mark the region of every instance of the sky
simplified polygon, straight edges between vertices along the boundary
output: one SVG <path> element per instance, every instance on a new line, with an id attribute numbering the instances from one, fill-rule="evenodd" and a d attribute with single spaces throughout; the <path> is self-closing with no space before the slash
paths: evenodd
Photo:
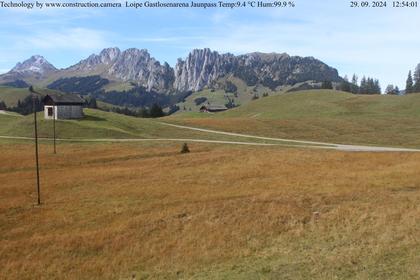
<path id="1" fill-rule="evenodd" d="M 111 47 L 148 49 L 151 55 L 161 62 L 165 61 L 174 66 L 178 58 L 185 58 L 192 49 L 207 47 L 222 53 L 242 54 L 256 51 L 263 52 L 286 52 L 291 55 L 312 56 L 319 59 L 338 70 L 341 76 L 356 74 L 360 77 L 364 75 L 379 78 L 383 89 L 389 84 L 394 84 L 404 89 L 408 71 L 413 69 L 420 61 L 420 8 L 350 8 L 348 0 L 294 0 L 296 8 L 243 8 L 239 9 L 219 8 L 204 9 L 194 8 L 173 9 L 167 8 L 130 9 L 96 8 L 85 9 L 79 8 L 55 9 L 0 8 L 0 74 L 9 71 L 16 63 L 36 54 L 41 55 L 58 68 L 65 68 L 76 63 L 93 53 L 98 53 L 104 48 Z M 214 0 L 203 0 L 209 2 L 218 2 Z"/>

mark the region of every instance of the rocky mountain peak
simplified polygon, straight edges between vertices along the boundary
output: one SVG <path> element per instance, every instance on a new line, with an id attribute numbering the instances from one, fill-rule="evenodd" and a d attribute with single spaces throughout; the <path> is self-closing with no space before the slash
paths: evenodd
<path id="1" fill-rule="evenodd" d="M 111 63 L 112 62 L 119 56 L 121 52 L 119 48 L 115 47 L 111 48 L 107 48 L 102 50 L 99 55 L 100 59 L 101 62 L 107 64 Z"/>
<path id="2" fill-rule="evenodd" d="M 267 53 L 257 52 L 256 52 L 243 55 L 243 57 L 249 62 L 255 61 L 259 61 L 268 63 L 272 63 L 277 61 L 290 58 L 290 56 L 286 53 Z"/>
<path id="3" fill-rule="evenodd" d="M 312 57 L 289 56 L 285 53 L 267 53 L 255 52 L 237 56 L 228 53 L 221 54 L 208 48 L 192 50 L 185 59 L 179 59 L 174 68 L 170 67 L 166 62 L 162 64 L 149 54 L 148 50 L 132 48 L 122 51 L 117 47 L 103 49 L 99 54 L 94 54 L 67 69 L 58 70 L 41 56 L 34 56 L 26 61 L 17 64 L 10 72 L 0 76 L 0 81 L 10 82 L 20 79 L 30 81 L 34 79 L 42 80 L 47 77 L 49 72 L 55 71 L 63 77 L 78 77 L 98 75 L 111 81 L 132 83 L 158 93 L 198 91 L 207 87 L 212 88 L 220 78 L 229 77 L 234 77 L 243 81 L 249 86 L 263 85 L 275 90 L 285 85 L 293 85 L 300 82 L 311 81 L 328 81 L 337 82 L 342 81 L 337 70 Z"/>
<path id="4" fill-rule="evenodd" d="M 72 66 L 65 70 L 83 72 L 97 72 L 98 68 L 103 65 L 110 65 L 119 57 L 121 53 L 120 49 L 115 47 L 116 48 L 107 48 L 102 50 L 99 54 L 100 55 L 94 54 L 90 55 L 87 59 L 82 60 L 78 63 Z"/>
<path id="5" fill-rule="evenodd" d="M 28 73 L 26 74 L 35 73 L 42 75 L 49 72 L 56 71 L 57 69 L 42 56 L 38 55 L 35 55 L 22 62 L 16 64 L 16 66 L 9 72 L 23 73 Z"/>
<path id="6" fill-rule="evenodd" d="M 206 48 L 204 49 L 195 49 L 191 51 L 186 60 L 178 59 L 178 63 L 175 67 L 175 79 L 174 88 L 180 91 L 197 91 L 202 89 L 229 72 L 231 69 L 234 56 L 230 54 L 224 54 L 222 55 L 215 51 Z"/>
<path id="7" fill-rule="evenodd" d="M 185 60 L 179 59 L 175 69 L 175 79 L 174 88 L 180 91 L 197 91 L 202 89 L 206 86 L 210 86 L 215 81 L 220 78 L 228 75 L 232 75 L 246 82 L 247 86 L 253 86 L 257 84 L 261 84 L 275 90 L 279 86 L 311 80 L 323 81 L 325 80 L 337 82 L 341 79 L 338 74 L 337 70 L 311 57 L 294 57 L 290 56 L 286 53 L 266 53 L 256 52 L 243 55 L 235 56 L 231 54 L 220 54 L 209 49 L 194 49 Z"/>
<path id="8" fill-rule="evenodd" d="M 123 51 L 115 47 L 104 49 L 98 54 L 93 54 L 86 59 L 81 61 L 77 64 L 65 70 L 72 73 L 77 72 L 77 75 L 99 75 L 112 80 L 127 81 L 134 82 L 150 91 L 153 90 L 157 92 L 166 92 L 171 89 L 174 78 L 173 70 L 166 62 L 163 66 L 154 58 L 150 56 L 149 52 L 145 49 L 130 48 Z"/>

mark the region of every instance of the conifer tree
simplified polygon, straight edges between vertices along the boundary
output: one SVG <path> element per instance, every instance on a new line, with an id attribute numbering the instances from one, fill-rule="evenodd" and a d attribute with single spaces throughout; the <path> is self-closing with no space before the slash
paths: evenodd
<path id="1" fill-rule="evenodd" d="M 0 110 L 6 110 L 7 108 L 6 104 L 2 101 L 0 101 Z"/>
<path id="2" fill-rule="evenodd" d="M 387 86 L 385 90 L 385 94 L 395 94 L 395 89 L 394 85 L 391 84 Z"/>
<path id="3" fill-rule="evenodd" d="M 346 77 L 344 77 L 342 82 L 340 83 L 339 88 L 342 91 L 348 92 L 352 92 L 351 90 L 352 86 L 348 79 L 347 75 L 344 76 Z"/>
<path id="4" fill-rule="evenodd" d="M 353 74 L 352 80 L 351 83 L 351 92 L 355 94 L 358 93 L 359 89 L 357 88 L 359 88 L 358 83 L 358 78 L 356 74 Z"/>
<path id="5" fill-rule="evenodd" d="M 382 90 L 381 91 L 380 83 L 378 79 L 375 79 L 373 83 L 373 89 L 372 94 L 381 94 Z"/>
<path id="6" fill-rule="evenodd" d="M 368 91 L 368 87 L 367 83 L 368 83 L 366 78 L 364 75 L 363 78 L 362 78 L 360 83 L 359 94 L 366 94 Z"/>
<path id="7" fill-rule="evenodd" d="M 420 64 L 418 64 L 415 69 L 413 76 L 414 83 L 413 88 L 413 92 L 420 92 Z"/>
<path id="8" fill-rule="evenodd" d="M 412 93 L 413 91 L 413 80 L 411 71 L 409 71 L 409 72 L 406 83 L 406 93 Z"/>

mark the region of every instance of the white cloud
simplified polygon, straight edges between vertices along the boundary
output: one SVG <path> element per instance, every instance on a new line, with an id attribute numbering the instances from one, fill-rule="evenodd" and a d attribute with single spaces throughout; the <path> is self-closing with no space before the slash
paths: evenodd
<path id="1" fill-rule="evenodd" d="M 219 24 L 225 22 L 228 18 L 229 20 L 229 13 L 225 11 L 223 12 L 217 12 L 212 15 L 210 19 L 214 24 Z"/>
<path id="2" fill-rule="evenodd" d="M 204 40 L 208 37 L 200 36 L 157 36 L 155 37 L 151 37 L 131 38 L 119 38 L 120 43 L 121 42 L 140 43 L 185 43 L 186 41 L 199 40 Z"/>
<path id="3" fill-rule="evenodd" d="M 416 48 L 420 43 L 420 38 L 413 35 L 420 21 L 412 12 L 397 13 L 393 11 L 374 12 L 370 11 L 360 11 L 360 15 L 356 15 L 350 11 L 340 13 L 329 12 L 327 16 L 305 12 L 298 19 L 304 18 L 305 21 L 295 20 L 291 17 L 286 17 L 283 12 L 273 13 L 268 17 L 260 17 L 248 22 L 241 18 L 225 18 L 219 23 L 215 20 L 213 26 L 207 34 L 207 38 L 199 41 L 197 47 L 207 47 L 222 52 L 229 52 L 240 54 L 256 51 L 269 52 L 287 52 L 292 55 L 313 56 L 338 69 L 341 75 L 356 73 L 360 75 L 367 75 L 379 78 L 385 88 L 386 83 L 394 83 L 403 86 L 406 74 L 420 59 Z M 295 12 L 291 15 L 297 16 Z"/>
<path id="4" fill-rule="evenodd" d="M 0 18 L 11 26 L 0 28 L 0 40 L 9 44 L 0 44 L 0 52 L 6 54 L 0 60 L 0 67 L 4 69 L 35 53 L 45 55 L 58 64 L 64 66 L 108 46 L 148 48 L 152 55 L 158 55 L 159 59 L 175 62 L 177 57 L 184 57 L 191 49 L 209 47 L 214 50 L 239 54 L 256 51 L 269 52 L 287 52 L 292 55 L 313 56 L 338 69 L 341 74 L 365 74 L 380 78 L 383 83 L 393 82 L 403 85 L 407 73 L 420 59 L 417 48 L 420 43 L 420 37 L 416 36 L 420 20 L 417 9 L 350 9 L 347 2 L 332 0 L 316 1 L 310 0 L 297 0 L 296 8 L 284 9 L 254 9 L 180 10 L 175 13 L 170 9 L 154 9 L 142 12 L 129 10 L 74 9 L 59 9 L 8 12 L 0 9 Z"/>
<path id="5" fill-rule="evenodd" d="M 107 41 L 105 32 L 91 29 L 79 28 L 68 28 L 57 31 L 53 31 L 49 30 L 37 33 L 32 36 L 22 38 L 21 44 L 19 43 L 20 47 L 27 47 L 45 50 L 94 50 L 109 45 Z"/>

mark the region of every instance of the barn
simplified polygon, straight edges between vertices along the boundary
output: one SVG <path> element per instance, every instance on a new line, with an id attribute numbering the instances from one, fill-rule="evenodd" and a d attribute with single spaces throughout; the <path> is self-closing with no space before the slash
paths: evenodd
<path id="1" fill-rule="evenodd" d="M 210 105 L 208 106 L 204 105 L 200 108 L 200 112 L 209 112 L 213 113 L 220 112 L 228 110 L 228 108 L 226 106 L 222 105 Z"/>
<path id="2" fill-rule="evenodd" d="M 83 107 L 85 104 L 85 100 L 79 96 L 71 94 L 63 95 L 58 95 L 48 94 L 43 98 L 44 108 L 44 119 L 54 119 L 54 114 L 56 119 L 79 119 L 83 118 Z"/>

